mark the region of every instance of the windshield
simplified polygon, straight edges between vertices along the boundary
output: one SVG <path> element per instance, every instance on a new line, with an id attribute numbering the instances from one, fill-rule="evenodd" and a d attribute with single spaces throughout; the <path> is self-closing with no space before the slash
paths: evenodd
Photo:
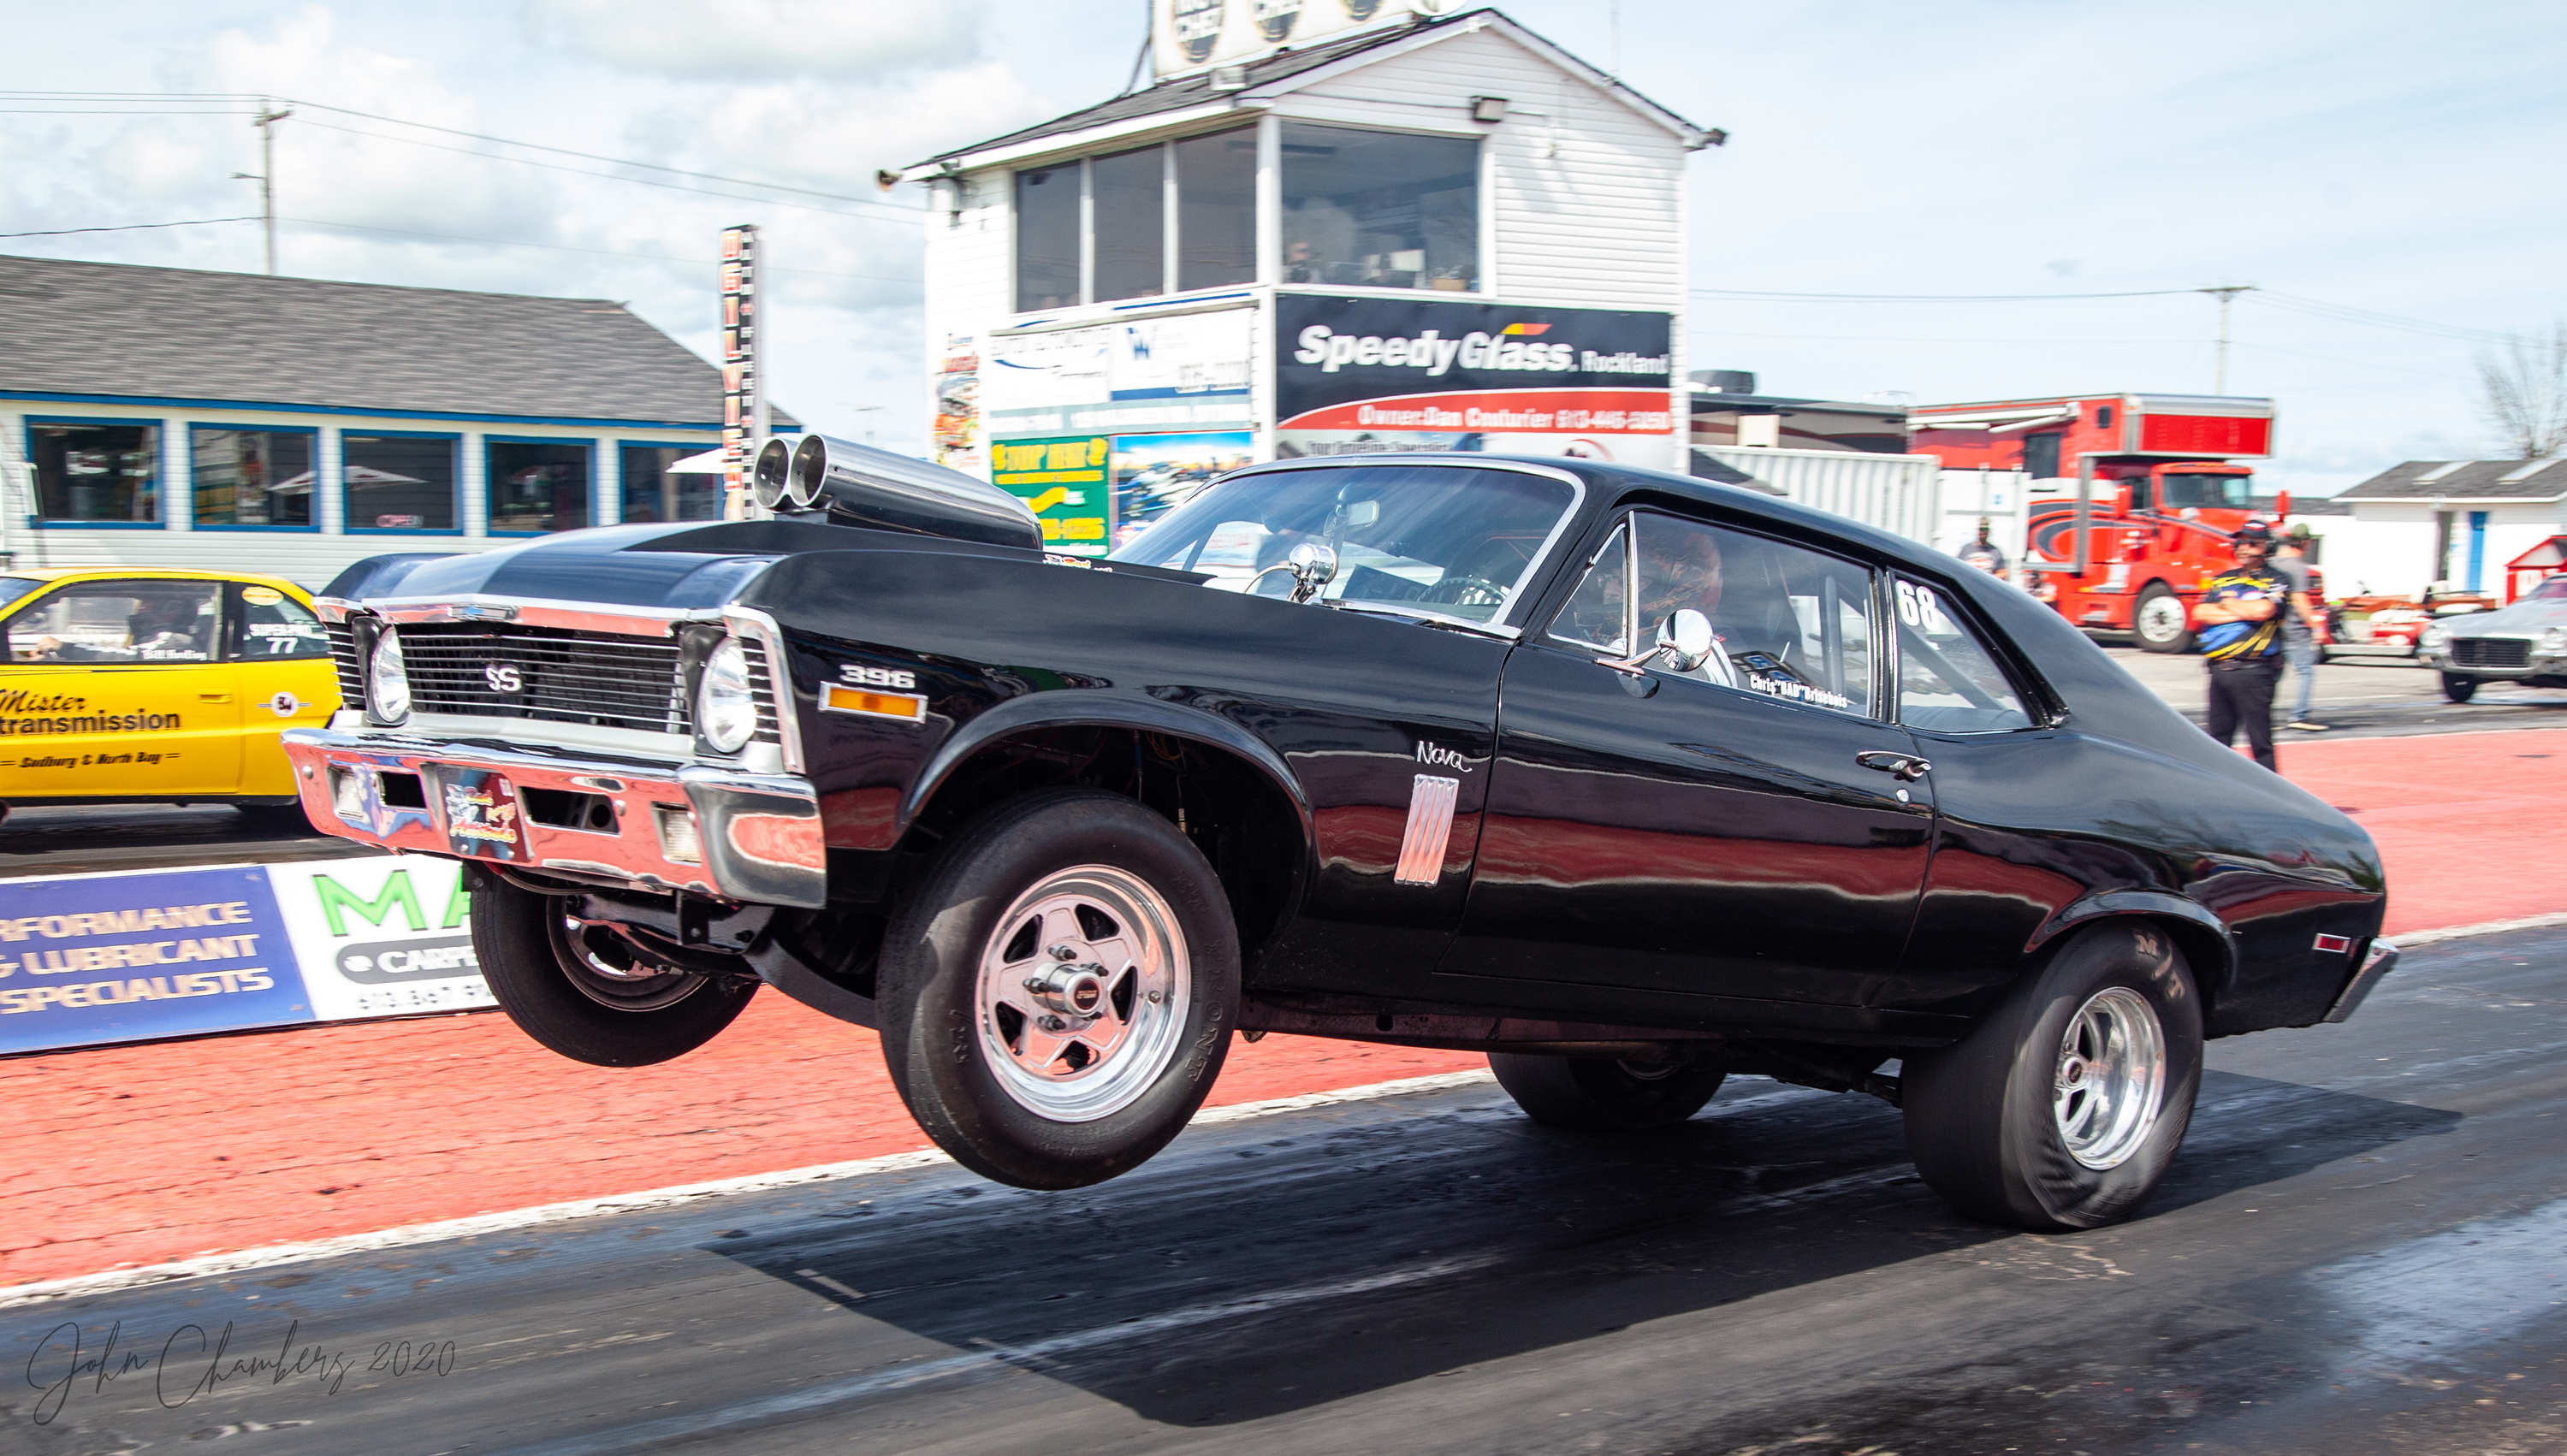
<path id="1" fill-rule="evenodd" d="M 2528 601 L 2567 601 L 2567 575 L 2554 575 L 2540 581 L 2536 587 L 2522 599 Z"/>
<path id="2" fill-rule="evenodd" d="M 1303 541 L 1325 544 L 1337 552 L 1338 571 L 1322 592 L 1323 600 L 1421 611 L 1485 624 L 1503 616 L 1538 554 L 1577 497 L 1567 481 L 1514 471 L 1460 466 L 1404 464 L 1277 471 L 1234 478 L 1212 486 L 1171 512 L 1112 554 L 1114 560 L 1207 573 L 1216 589 L 1284 597 L 1292 585 L 1286 571 L 1259 576 Z"/>
<path id="3" fill-rule="evenodd" d="M 2187 506 L 2240 509 L 2252 508 L 2252 474 L 2224 474 L 2169 472 L 2160 477 L 2161 503 L 2164 508 L 2178 508 Z"/>

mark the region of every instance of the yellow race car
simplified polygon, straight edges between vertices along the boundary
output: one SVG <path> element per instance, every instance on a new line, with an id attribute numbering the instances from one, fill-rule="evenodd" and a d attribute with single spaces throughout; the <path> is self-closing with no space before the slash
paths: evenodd
<path id="1" fill-rule="evenodd" d="M 281 578 L 232 572 L 135 569 L 16 570 L 0 578 L 9 661 L 0 670 L 0 815 L 11 806 L 132 801 L 218 802 L 300 818 L 290 766 L 278 740 L 285 728 L 325 726 L 340 702 L 328 636 L 304 590 Z"/>

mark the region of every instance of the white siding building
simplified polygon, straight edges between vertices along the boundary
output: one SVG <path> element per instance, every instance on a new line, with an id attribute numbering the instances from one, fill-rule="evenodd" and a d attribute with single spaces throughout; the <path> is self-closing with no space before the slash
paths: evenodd
<path id="1" fill-rule="evenodd" d="M 2325 539 L 2323 561 L 2331 594 L 2341 596 L 2367 592 L 2416 596 L 2427 589 L 2505 596 L 2504 565 L 2551 537 L 2567 532 L 2567 460 L 2407 461 L 2334 496 L 2350 516 L 2312 521 Z"/>
<path id="2" fill-rule="evenodd" d="M 18 567 L 228 565 L 320 586 L 351 562 L 384 552 L 474 552 L 529 535 L 599 523 L 720 517 L 720 477 L 668 468 L 719 443 L 720 374 L 619 304 L 55 260 L 0 259 L 0 553 Z"/>
<path id="3" fill-rule="evenodd" d="M 993 478 L 1035 503 L 1056 550 L 1100 552 L 1192 478 L 1252 458 L 1416 448 L 1591 455 L 1684 470 L 1685 154 L 1719 141 L 1494 11 L 1440 19 L 1411 19 L 1302 47 L 1273 46 L 910 167 L 903 176 L 929 186 L 926 319 L 940 460 Z"/>

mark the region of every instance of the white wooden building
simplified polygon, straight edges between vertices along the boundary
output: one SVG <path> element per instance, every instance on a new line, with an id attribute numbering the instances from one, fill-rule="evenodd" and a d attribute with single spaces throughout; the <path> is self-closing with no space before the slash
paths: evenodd
<path id="1" fill-rule="evenodd" d="M 0 257 L 0 552 L 16 567 L 237 566 L 318 587 L 354 560 L 387 552 L 470 552 L 546 531 L 625 521 L 719 518 L 720 476 L 669 468 L 719 443 L 720 374 L 620 304 L 82 262 Z"/>
<path id="2" fill-rule="evenodd" d="M 1100 552 L 1191 478 L 1251 458 L 1417 448 L 1594 455 L 1678 471 L 1687 468 L 1683 339 L 1687 152 L 1721 141 L 1491 9 L 1432 19 L 1391 4 L 1296 47 L 1290 25 L 1322 7 L 1259 7 L 1264 33 L 1247 32 L 1252 7 L 1158 0 L 1161 71 L 1150 88 L 916 164 L 901 175 L 932 188 L 926 243 L 926 322 L 940 460 L 994 478 L 1036 503 L 1057 550 Z M 1198 42 L 1205 24 L 1231 27 L 1220 43 Z"/>

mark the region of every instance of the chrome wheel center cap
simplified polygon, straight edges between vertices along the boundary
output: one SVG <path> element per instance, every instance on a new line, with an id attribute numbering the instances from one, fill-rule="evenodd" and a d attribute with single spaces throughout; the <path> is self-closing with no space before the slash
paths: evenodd
<path id="1" fill-rule="evenodd" d="M 1025 979 L 1025 991 L 1043 1009 L 1062 1016 L 1091 1019 L 1102 1014 L 1106 1007 L 1110 989 L 1105 967 L 1091 962 L 1083 964 L 1059 964 L 1043 967 Z"/>

